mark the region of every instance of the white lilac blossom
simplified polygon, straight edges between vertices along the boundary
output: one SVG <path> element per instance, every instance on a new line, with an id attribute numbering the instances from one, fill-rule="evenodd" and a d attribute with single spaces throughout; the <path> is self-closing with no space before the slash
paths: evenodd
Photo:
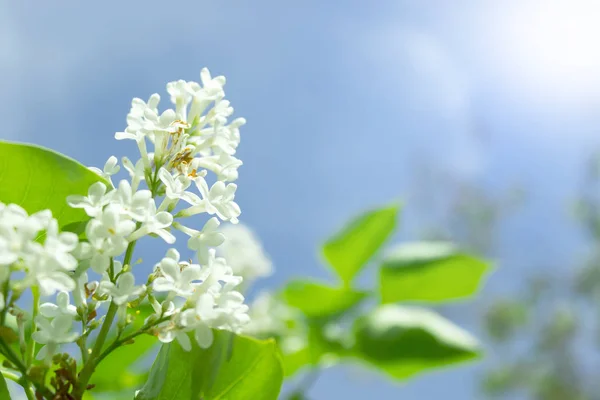
<path id="1" fill-rule="evenodd" d="M 243 332 L 256 337 L 283 336 L 289 328 L 287 321 L 293 320 L 297 317 L 298 311 L 290 307 L 270 293 L 266 292 L 260 292 L 253 301 L 250 308 L 250 322 L 244 327 Z"/>
<path id="2" fill-rule="evenodd" d="M 102 211 L 103 207 L 110 202 L 113 192 L 107 195 L 107 186 L 101 182 L 96 182 L 89 187 L 88 196 L 72 195 L 67 197 L 67 201 L 70 206 L 74 208 L 83 208 L 86 213 L 91 217 L 97 217 Z"/>
<path id="3" fill-rule="evenodd" d="M 96 173 L 106 180 L 110 182 L 113 187 L 111 176 L 119 172 L 120 168 L 117 158 L 114 156 L 110 156 L 106 162 L 104 166 L 103 171 L 96 167 L 89 167 L 90 170 Z"/>
<path id="4" fill-rule="evenodd" d="M 76 307 L 70 304 L 70 298 L 68 292 L 62 292 L 58 293 L 56 297 L 56 304 L 52 303 L 45 303 L 40 305 L 39 310 L 40 314 L 45 317 L 49 318 L 53 318 L 62 315 L 66 315 L 74 317 L 77 315 L 77 311 Z"/>
<path id="5" fill-rule="evenodd" d="M 226 238 L 223 244 L 217 249 L 217 253 L 226 259 L 233 270 L 234 274 L 242 276 L 245 282 L 249 283 L 258 278 L 266 277 L 272 274 L 273 270 L 272 264 L 261 244 L 252 230 L 243 224 L 231 225 L 233 224 L 226 224 L 220 228 L 221 235 Z"/>
<path id="6" fill-rule="evenodd" d="M 218 231 L 220 223 L 216 217 L 213 217 L 207 221 L 201 231 L 192 232 L 188 241 L 188 246 L 190 249 L 195 251 L 200 262 L 205 263 L 208 261 L 209 251 L 210 248 L 215 248 L 221 245 L 225 240 L 224 234 Z"/>
<path id="7" fill-rule="evenodd" d="M 75 284 L 70 274 L 77 266 L 77 260 L 70 254 L 76 248 L 78 240 L 76 234 L 65 232 L 59 232 L 57 223 L 49 211 L 43 211 L 29 215 L 20 207 L 13 204 L 6 206 L 0 202 L 0 271 L 0 281 L 4 284 L 8 279 L 13 290 L 19 292 L 33 285 L 37 286 L 43 295 L 50 295 L 60 290 L 68 291 L 73 290 Z M 19 279 L 10 279 L 13 272 L 24 272 L 24 276 Z"/>
<path id="8" fill-rule="evenodd" d="M 227 123 L 234 111 L 224 93 L 225 77 L 212 77 L 206 68 L 200 74 L 201 83 L 179 80 L 166 84 L 173 107 L 159 111 L 160 96 L 154 93 L 147 101 L 137 98 L 133 99 L 124 130 L 115 134 L 117 140 L 135 141 L 140 159 L 120 158 L 110 156 L 102 169 L 90 167 L 100 178 L 87 189 L 87 196 L 76 192 L 65 200 L 68 205 L 84 211 L 88 218 L 81 241 L 77 234 L 60 231 L 57 222 L 47 210 L 30 215 L 19 206 L 0 204 L 0 284 L 9 291 L 0 291 L 0 310 L 16 308 L 13 295 L 34 286 L 42 297 L 57 294 L 55 301 L 44 301 L 31 317 L 37 327 L 31 337 L 42 346 L 36 357 L 49 362 L 62 345 L 76 341 L 85 353 L 92 348 L 89 332 L 118 318 L 118 329 L 126 329 L 136 314 L 136 306 L 149 301 L 155 313 L 145 319 L 144 330 L 166 343 L 175 340 L 186 350 L 192 347 L 189 337 L 193 336 L 198 345 L 205 348 L 212 344 L 214 328 L 240 332 L 249 321 L 248 308 L 238 287 L 242 281 L 239 260 L 231 264 L 225 251 L 217 256 L 215 248 L 226 242 L 226 233 L 218 229 L 221 222 L 237 223 L 241 212 L 235 198 L 238 169 L 243 162 L 234 156 L 240 142 L 240 127 L 246 123 L 242 117 Z M 144 258 L 138 263 L 133 255 L 136 241 L 148 238 L 172 244 L 176 241 L 174 230 L 188 236 L 187 245 L 197 255 L 198 263 L 182 261 L 176 248 L 169 249 L 163 259 L 155 263 Z M 84 366 L 79 378 L 85 383 L 87 370 Z M 83 358 L 92 359 L 99 355 L 92 352 Z M 257 267 L 264 269 L 266 264 L 263 257 Z M 120 172 L 126 179 L 117 179 Z"/>
<path id="9" fill-rule="evenodd" d="M 36 359 L 43 360 L 48 364 L 52 356 L 59 348 L 63 344 L 73 342 L 80 336 L 79 333 L 71 331 L 73 324 L 73 317 L 70 315 L 58 315 L 51 320 L 41 316 L 37 316 L 35 320 L 38 330 L 31 335 L 32 339 L 37 342 L 44 345 L 37 354 Z"/>

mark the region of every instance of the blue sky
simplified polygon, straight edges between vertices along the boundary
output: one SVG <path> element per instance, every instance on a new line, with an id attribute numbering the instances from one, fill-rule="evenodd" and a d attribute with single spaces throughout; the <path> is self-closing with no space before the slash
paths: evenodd
<path id="1" fill-rule="evenodd" d="M 529 205 L 502 226 L 499 244 L 504 257 L 484 294 L 500 293 L 520 284 L 526 267 L 552 258 L 557 266 L 584 251 L 567 208 L 574 198 L 584 157 L 599 145 L 600 75 L 600 49 L 595 43 L 600 7 L 591 1 L 358 1 L 248 2 L 171 1 L 41 2 L 0 0 L 0 138 L 31 142 L 54 148 L 88 164 L 101 166 L 109 155 L 133 155 L 133 148 L 112 138 L 115 131 L 123 130 L 131 98 L 164 92 L 165 82 L 178 79 L 196 80 L 203 65 L 228 78 L 226 91 L 238 115 L 246 117 L 239 157 L 244 161 L 238 188 L 243 221 L 258 231 L 278 270 L 262 286 L 275 287 L 294 275 L 329 276 L 317 261 L 317 244 L 359 210 L 400 198 L 406 203 L 401 238 L 414 238 L 425 221 L 435 221 L 435 210 L 430 213 L 411 202 L 419 191 L 414 170 L 424 164 L 499 192 L 516 183 L 528 187 Z M 460 399 L 478 398 L 473 385 L 481 364 L 423 376 L 400 387 L 350 367 L 327 371 L 311 393 L 316 398 L 434 399 L 442 396 Z M 443 199 L 443 189 L 430 193 Z"/>

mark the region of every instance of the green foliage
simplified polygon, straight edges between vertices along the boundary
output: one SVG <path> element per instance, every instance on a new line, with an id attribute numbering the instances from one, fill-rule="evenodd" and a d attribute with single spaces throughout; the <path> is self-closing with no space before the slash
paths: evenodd
<path id="1" fill-rule="evenodd" d="M 367 292 L 355 290 L 346 287 L 336 288 L 309 281 L 292 281 L 283 289 L 283 296 L 285 300 L 289 305 L 298 309 L 305 315 L 310 318 L 318 318 L 335 316 L 355 306 L 363 300 L 367 296 Z"/>
<path id="2" fill-rule="evenodd" d="M 94 392 L 115 391 L 119 391 L 131 389 L 142 384 L 147 376 L 147 374 L 135 371 L 132 367 L 146 354 L 157 345 L 156 337 L 148 335 L 142 335 L 135 338 L 134 343 L 123 346 L 112 353 L 97 367 L 90 382 L 95 385 Z"/>
<path id="3" fill-rule="evenodd" d="M 6 382 L 2 374 L 0 372 L 0 400 L 9 400 L 11 399 Z"/>
<path id="4" fill-rule="evenodd" d="M 401 301 L 416 301 L 439 302 L 457 299 L 469 296 L 476 292 L 484 276 L 489 269 L 488 264 L 476 258 L 459 252 L 451 244 L 440 242 L 419 242 L 398 245 L 385 257 L 380 272 L 380 289 L 383 303 L 391 303 Z"/>
<path id="5" fill-rule="evenodd" d="M 291 352 L 284 352 L 282 356 L 284 371 L 284 375 L 286 378 L 290 377 L 294 375 L 300 370 L 307 365 L 311 364 L 311 352 L 308 346 L 307 346 Z"/>
<path id="6" fill-rule="evenodd" d="M 138 387 L 142 384 L 147 377 L 147 374 L 135 371 L 133 367 L 153 348 L 157 346 L 157 342 L 156 337 L 149 335 L 140 335 L 133 340 L 133 343 L 122 346 L 113 352 L 97 366 L 94 372 L 91 383 L 95 384 L 94 393 L 103 392 L 109 392 L 129 391 L 131 396 L 133 388 Z M 144 304 L 139 308 L 139 313 L 128 329 L 132 331 L 140 329 L 143 325 L 145 318 L 149 316 L 152 312 L 152 307 L 148 304 Z M 116 339 L 116 331 L 108 337 L 107 343 L 110 343 Z"/>
<path id="7" fill-rule="evenodd" d="M 262 341 L 232 334 L 224 331 L 214 331 L 215 339 L 210 349 L 201 349 L 194 342 L 192 351 L 186 352 L 175 342 L 163 346 L 150 371 L 149 379 L 136 397 L 136 400 L 150 400 L 201 399 L 205 400 L 222 399 L 234 400 L 239 399 L 277 399 L 283 379 L 283 368 L 281 358 L 273 340 Z"/>
<path id="8" fill-rule="evenodd" d="M 376 369 L 395 380 L 403 380 L 425 371 L 476 359 L 481 353 L 478 343 L 471 335 L 436 313 L 427 309 L 390 304 L 375 306 L 368 296 L 372 291 L 355 288 L 352 283 L 355 276 L 381 247 L 394 230 L 398 207 L 384 207 L 355 218 L 344 230 L 324 245 L 323 250 L 326 259 L 334 268 L 343 281 L 342 287 L 302 280 L 290 282 L 282 291 L 282 301 L 301 312 L 295 321 L 292 340 L 302 345 L 283 352 L 285 376 L 290 377 L 304 369 L 308 378 L 320 368 L 338 363 L 357 361 Z M 396 246 L 380 263 L 380 295 L 384 303 L 415 300 L 442 302 L 474 294 L 489 268 L 486 263 L 471 256 L 458 252 L 456 248 L 446 243 L 422 242 Z M 288 399 L 306 398 L 306 388 L 301 387 L 289 394 Z M 285 351 L 288 337 L 279 337 Z"/>
<path id="9" fill-rule="evenodd" d="M 83 210 L 69 207 L 66 201 L 67 196 L 77 194 L 86 195 L 89 187 L 93 183 L 103 179 L 76 161 L 61 154 L 38 146 L 0 141 L 0 197 L 0 201 L 6 204 L 12 203 L 22 206 L 29 214 L 45 209 L 50 209 L 61 227 L 89 219 Z"/>
<path id="10" fill-rule="evenodd" d="M 394 378 L 403 379 L 430 368 L 436 368 L 476 358 L 480 353 L 478 343 L 471 335 L 434 312 L 422 308 L 393 305 L 384 305 L 356 322 L 355 331 L 356 342 L 355 347 L 355 356 L 359 357 Z"/>
<path id="11" fill-rule="evenodd" d="M 325 258 L 338 274 L 345 284 L 349 284 L 360 270 L 379 249 L 395 229 L 399 206 L 394 205 L 368 212 L 354 219 L 324 244 L 322 252 Z"/>
<path id="12" fill-rule="evenodd" d="M 489 307 L 486 313 L 484 321 L 485 326 L 488 333 L 493 339 L 499 342 L 503 342 L 511 338 L 517 330 L 527 323 L 527 315 L 528 311 L 526 305 L 521 302 L 513 300 L 501 300 Z"/>

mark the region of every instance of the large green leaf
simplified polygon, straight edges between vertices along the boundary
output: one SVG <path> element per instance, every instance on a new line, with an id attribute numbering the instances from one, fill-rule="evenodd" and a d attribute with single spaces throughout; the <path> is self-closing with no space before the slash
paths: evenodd
<path id="1" fill-rule="evenodd" d="M 355 347 L 354 355 L 396 379 L 404 379 L 426 370 L 473 359 L 479 356 L 479 346 L 475 339 L 469 334 L 441 316 L 429 310 L 423 308 L 394 305 L 384 305 L 357 321 L 355 325 Z"/>
<path id="2" fill-rule="evenodd" d="M 290 282 L 283 290 L 283 296 L 286 302 L 291 306 L 299 309 L 308 317 L 315 318 L 327 317 L 337 315 L 356 305 L 367 296 L 366 292 L 354 290 L 349 288 L 336 288 L 309 281 L 299 280 Z"/>
<path id="3" fill-rule="evenodd" d="M 277 399 L 283 380 L 283 368 L 280 354 L 273 340 L 262 341 L 232 334 L 224 331 L 214 331 L 215 339 L 211 347 L 205 350 L 200 348 L 194 343 L 193 348 L 190 352 L 186 352 L 175 342 L 167 345 L 163 345 L 151 369 L 148 380 L 136 397 L 136 400 L 212 400 L 216 399 L 229 400 L 262 399 L 266 400 Z"/>
<path id="4" fill-rule="evenodd" d="M 399 206 L 394 205 L 368 212 L 354 219 L 337 234 L 326 242 L 323 247 L 323 256 L 347 285 L 383 244 L 395 228 Z"/>
<path id="5" fill-rule="evenodd" d="M 0 400 L 10 400 L 11 398 L 6 382 L 1 373 L 0 375 Z"/>
<path id="6" fill-rule="evenodd" d="M 90 185 L 103 179 L 75 160 L 48 149 L 33 145 L 0 141 L 0 202 L 18 204 L 30 213 L 49 208 L 61 227 L 76 222 L 86 220 L 87 216 L 83 210 L 70 208 L 65 200 L 67 196 L 75 194 L 86 195 Z"/>
<path id="7" fill-rule="evenodd" d="M 459 252 L 452 245 L 442 242 L 414 242 L 400 245 L 393 249 L 384 259 L 380 272 L 380 289 L 383 304 L 402 301 L 416 301 L 441 302 L 468 296 L 476 292 L 482 280 L 489 268 L 489 264 L 481 260 Z"/>

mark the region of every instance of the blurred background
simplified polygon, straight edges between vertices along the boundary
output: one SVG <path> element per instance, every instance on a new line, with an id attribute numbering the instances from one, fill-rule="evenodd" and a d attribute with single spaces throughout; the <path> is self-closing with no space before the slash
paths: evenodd
<path id="1" fill-rule="evenodd" d="M 496 261 L 497 269 L 476 300 L 443 308 L 445 314 L 483 339 L 488 356 L 481 362 L 423 375 L 401 386 L 349 366 L 325 371 L 310 393 L 313 398 L 374 399 L 478 399 L 493 395 L 511 399 L 599 399 L 597 378 L 599 333 L 597 320 L 600 271 L 595 245 L 600 234 L 599 170 L 596 153 L 600 148 L 600 2 L 579 0 L 449 1 L 255 1 L 214 2 L 210 1 L 46 2 L 0 0 L 0 139 L 23 141 L 51 147 L 90 165 L 101 166 L 110 155 L 135 155 L 132 144 L 114 141 L 113 132 L 123 130 L 131 99 L 164 92 L 165 83 L 175 79 L 197 80 L 202 66 L 228 78 L 226 93 L 238 115 L 247 118 L 238 157 L 243 160 L 237 199 L 242 208 L 242 220 L 259 234 L 277 269 L 273 276 L 258 283 L 258 288 L 275 288 L 294 275 L 328 277 L 319 265 L 318 244 L 350 217 L 363 209 L 399 199 L 404 203 L 401 232 L 396 240 L 448 237 Z"/>

